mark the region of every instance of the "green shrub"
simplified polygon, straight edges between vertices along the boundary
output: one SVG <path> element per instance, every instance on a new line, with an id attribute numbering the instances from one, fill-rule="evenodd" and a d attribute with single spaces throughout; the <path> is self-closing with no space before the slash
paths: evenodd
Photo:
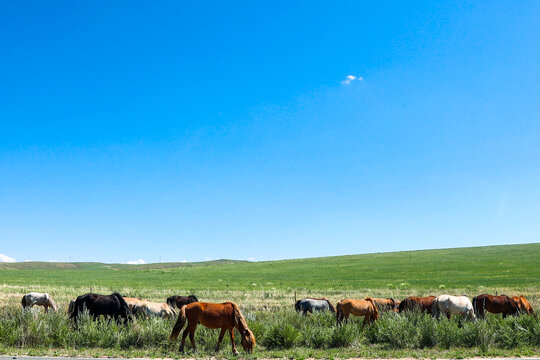
<path id="1" fill-rule="evenodd" d="M 301 340 L 302 336 L 298 329 L 289 324 L 278 323 L 271 326 L 270 328 L 265 334 L 263 338 L 262 343 L 266 348 L 271 349 L 287 349 L 291 348 L 297 344 Z"/>

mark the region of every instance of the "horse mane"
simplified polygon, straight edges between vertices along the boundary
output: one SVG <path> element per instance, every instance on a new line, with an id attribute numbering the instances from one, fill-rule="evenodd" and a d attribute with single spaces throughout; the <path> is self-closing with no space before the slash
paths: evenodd
<path id="1" fill-rule="evenodd" d="M 233 308 L 234 325 L 240 333 L 242 337 L 242 343 L 247 345 L 252 350 L 256 343 L 255 338 L 251 330 L 250 330 L 244 317 L 235 303 L 231 302 L 230 303 Z"/>
<path id="2" fill-rule="evenodd" d="M 194 295 L 192 294 L 193 295 L 189 295 L 188 298 L 191 298 L 195 300 L 195 302 L 199 302 L 198 298 Z"/>

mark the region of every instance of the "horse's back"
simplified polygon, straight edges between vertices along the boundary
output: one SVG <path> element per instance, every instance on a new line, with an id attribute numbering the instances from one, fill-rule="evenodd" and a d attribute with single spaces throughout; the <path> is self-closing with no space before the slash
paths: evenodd
<path id="1" fill-rule="evenodd" d="M 324 298 L 325 299 L 309 298 L 304 298 L 302 299 L 301 299 L 299 304 L 303 311 L 310 310 L 330 310 L 331 308 L 328 300 Z"/>
<path id="2" fill-rule="evenodd" d="M 363 299 L 345 299 L 340 301 L 340 305 L 342 310 L 352 313 L 354 315 L 362 315 L 370 310 L 375 306 L 371 301 Z"/>
<path id="3" fill-rule="evenodd" d="M 220 328 L 224 327 L 229 328 L 234 328 L 234 303 L 230 302 L 220 303 L 212 303 L 194 302 L 184 306 L 186 316 L 190 322 L 196 321 L 200 321 L 201 324 L 209 328 Z"/>
<path id="4" fill-rule="evenodd" d="M 443 311 L 453 313 L 460 314 L 466 311 L 473 311 L 473 306 L 469 298 L 465 296 L 441 295 L 435 299 L 434 303 L 440 311 Z"/>

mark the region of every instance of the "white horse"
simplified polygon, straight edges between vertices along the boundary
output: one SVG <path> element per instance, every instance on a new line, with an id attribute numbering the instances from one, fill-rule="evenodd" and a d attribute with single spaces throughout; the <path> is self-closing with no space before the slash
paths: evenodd
<path id="1" fill-rule="evenodd" d="M 458 314 L 463 316 L 461 317 L 471 320 L 476 321 L 476 315 L 475 317 L 473 306 L 470 300 L 467 296 L 461 296 L 441 295 L 436 298 L 433 302 L 431 310 L 433 316 L 439 317 L 440 313 L 443 313 L 449 320 L 451 314 Z"/>
<path id="2" fill-rule="evenodd" d="M 145 300 L 140 301 L 140 302 L 133 304 L 132 309 L 133 314 L 137 316 L 152 316 L 168 318 L 176 316 L 176 312 L 166 303 L 158 303 Z"/>
<path id="3" fill-rule="evenodd" d="M 35 305 L 39 305 L 44 307 L 47 314 L 48 308 L 51 307 L 55 311 L 57 310 L 57 306 L 52 298 L 48 293 L 43 293 L 31 292 L 24 295 L 21 302 L 23 310 L 28 309 Z"/>

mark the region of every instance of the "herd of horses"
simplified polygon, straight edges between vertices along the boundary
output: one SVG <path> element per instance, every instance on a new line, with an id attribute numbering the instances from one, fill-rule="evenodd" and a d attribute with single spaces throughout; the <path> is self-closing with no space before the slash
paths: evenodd
<path id="1" fill-rule="evenodd" d="M 170 340 L 176 340 L 187 321 L 187 326 L 183 332 L 179 350 L 183 352 L 186 338 L 189 334 L 191 345 L 195 350 L 194 333 L 198 324 L 213 329 L 221 329 L 216 349 L 218 351 L 224 335 L 228 330 L 231 341 L 233 354 L 238 354 L 234 339 L 235 328 L 240 333 L 242 346 L 246 352 L 251 353 L 256 345 L 255 338 L 238 306 L 234 302 L 214 303 L 199 302 L 195 295 L 183 296 L 176 295 L 169 297 L 164 304 L 136 298 L 124 297 L 118 293 L 107 295 L 87 293 L 70 302 L 68 309 L 69 318 L 77 325 L 77 320 L 82 312 L 87 311 L 94 321 L 101 316 L 126 323 L 137 317 L 159 316 L 164 318 L 178 316 L 170 336 Z M 337 326 L 347 322 L 350 315 L 364 317 L 364 325 L 378 320 L 380 312 L 386 311 L 401 313 L 415 310 L 429 313 L 438 319 L 441 314 L 450 318 L 451 314 L 461 315 L 461 319 L 475 320 L 484 317 L 486 311 L 497 314 L 501 313 L 504 318 L 508 315 L 533 314 L 533 308 L 524 296 L 514 296 L 481 294 L 470 300 L 466 295 L 458 296 L 447 295 L 420 297 L 408 297 L 400 301 L 389 298 L 342 299 L 334 306 L 327 298 L 304 298 L 295 302 L 295 310 L 306 315 L 315 311 L 329 311 L 336 314 Z M 23 296 L 21 303 L 24 311 L 35 305 L 43 306 L 46 313 L 50 307 L 54 312 L 58 309 L 52 297 L 46 293 L 31 292 Z"/>
<path id="2" fill-rule="evenodd" d="M 328 310 L 336 314 L 336 321 L 339 326 L 343 321 L 347 323 L 350 315 L 359 316 L 364 316 L 364 325 L 377 320 L 381 311 L 389 311 L 401 313 L 413 310 L 429 313 L 438 319 L 442 313 L 450 320 L 451 314 L 461 315 L 463 318 L 474 321 L 478 318 L 484 318 L 485 311 L 497 314 L 501 313 L 504 319 L 507 315 L 534 314 L 533 308 L 524 296 L 516 296 L 481 294 L 471 300 L 465 295 L 457 296 L 447 295 L 420 297 L 408 297 L 400 301 L 389 298 L 377 298 L 367 297 L 363 299 L 343 299 L 334 306 L 327 298 L 306 298 L 299 300 L 295 303 L 295 309 L 305 315 L 309 312 Z"/>

